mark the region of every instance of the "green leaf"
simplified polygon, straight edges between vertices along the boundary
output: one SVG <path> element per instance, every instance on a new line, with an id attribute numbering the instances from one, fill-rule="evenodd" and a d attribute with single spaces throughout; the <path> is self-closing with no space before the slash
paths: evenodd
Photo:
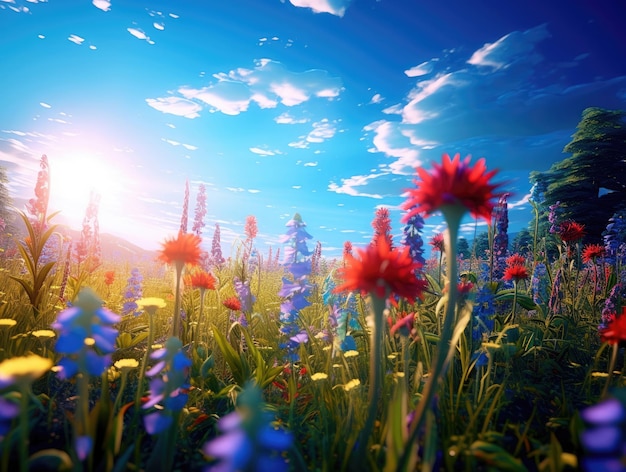
<path id="1" fill-rule="evenodd" d="M 534 303 L 532 299 L 528 294 L 522 293 L 521 294 L 518 290 L 516 299 L 518 304 L 527 310 L 533 310 L 537 308 L 536 304 Z M 507 289 L 498 291 L 493 300 L 500 301 L 512 301 L 515 296 L 515 289 Z"/>
<path id="2" fill-rule="evenodd" d="M 212 330 L 216 341 L 226 361 L 230 368 L 236 383 L 242 388 L 248 379 L 248 367 L 244 360 L 235 350 L 215 325 L 212 325 Z"/>

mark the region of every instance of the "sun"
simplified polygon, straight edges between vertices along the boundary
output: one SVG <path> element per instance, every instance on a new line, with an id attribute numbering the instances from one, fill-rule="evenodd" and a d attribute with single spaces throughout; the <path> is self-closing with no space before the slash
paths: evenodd
<path id="1" fill-rule="evenodd" d="M 98 196 L 100 201 L 100 207 L 109 210 L 119 205 L 123 184 L 123 177 L 114 160 L 100 156 L 79 152 L 72 152 L 49 157 L 50 171 L 50 212 L 60 211 L 58 218 L 59 222 L 76 229 L 80 228 L 88 206 L 92 196 Z"/>

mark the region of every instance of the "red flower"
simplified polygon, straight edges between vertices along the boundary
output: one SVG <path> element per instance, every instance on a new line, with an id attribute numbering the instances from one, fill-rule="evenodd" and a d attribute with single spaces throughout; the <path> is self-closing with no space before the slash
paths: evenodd
<path id="1" fill-rule="evenodd" d="M 584 237 L 585 233 L 584 225 L 571 221 L 566 221 L 560 225 L 558 233 L 562 241 L 566 243 L 571 242 L 578 241 Z"/>
<path id="2" fill-rule="evenodd" d="M 584 264 L 590 263 L 594 263 L 597 258 L 602 258 L 605 254 L 605 247 L 601 245 L 597 244 L 589 244 L 584 247 L 582 254 L 582 260 Z"/>
<path id="3" fill-rule="evenodd" d="M 621 341 L 626 341 L 626 307 L 623 307 L 622 312 L 619 316 L 612 315 L 606 325 L 599 328 L 600 335 L 603 342 L 607 342 L 610 344 L 615 344 Z"/>
<path id="4" fill-rule="evenodd" d="M 248 216 L 247 215 L 244 231 L 248 240 L 252 240 L 257 236 L 258 232 L 256 217 L 252 215 Z"/>
<path id="5" fill-rule="evenodd" d="M 169 239 L 162 243 L 163 247 L 159 254 L 158 259 L 168 264 L 179 263 L 194 265 L 198 264 L 202 256 L 200 246 L 201 238 L 192 233 L 179 233 L 176 239 Z"/>
<path id="6" fill-rule="evenodd" d="M 213 290 L 215 289 L 216 280 L 214 276 L 210 273 L 202 270 L 198 270 L 186 276 L 185 279 L 186 284 L 191 286 L 194 288 Z"/>
<path id="7" fill-rule="evenodd" d="M 416 214 L 431 214 L 442 207 L 458 205 L 465 207 L 475 217 L 482 217 L 489 222 L 494 205 L 492 200 L 502 194 L 494 191 L 502 184 L 490 184 L 490 179 L 498 172 L 494 170 L 486 172 L 485 159 L 479 159 L 473 167 L 469 166 L 470 156 L 461 161 L 458 153 L 452 160 L 448 154 L 444 154 L 442 164 L 433 163 L 433 169 L 429 172 L 419 166 L 416 170 L 421 181 L 414 180 L 417 188 L 408 190 L 408 197 L 402 208 L 409 211 L 403 218 L 404 223 L 412 216 Z"/>
<path id="8" fill-rule="evenodd" d="M 524 265 L 526 261 L 524 257 L 518 254 L 513 254 L 506 259 L 506 265 L 510 267 L 518 265 Z"/>
<path id="9" fill-rule="evenodd" d="M 240 300 L 236 297 L 235 296 L 231 296 L 223 301 L 223 305 L 227 308 L 234 311 L 240 311 L 241 309 L 241 304 Z"/>
<path id="10" fill-rule="evenodd" d="M 376 210 L 375 217 L 372 223 L 372 226 L 374 230 L 374 235 L 372 240 L 372 244 L 377 244 L 379 238 L 385 238 L 388 243 L 390 247 L 393 247 L 392 241 L 391 230 L 391 221 L 389 211 L 386 207 L 381 207 Z"/>
<path id="11" fill-rule="evenodd" d="M 112 271 L 106 271 L 104 274 L 104 281 L 107 286 L 111 285 L 114 281 L 115 277 L 115 271 L 111 270 Z"/>
<path id="12" fill-rule="evenodd" d="M 505 268 L 503 279 L 506 280 L 512 280 L 517 281 L 527 279 L 529 276 L 527 269 L 524 265 L 515 265 Z"/>
<path id="13" fill-rule="evenodd" d="M 390 332 L 391 335 L 399 334 L 403 336 L 409 336 L 413 330 L 415 317 L 415 313 L 410 313 L 407 315 L 404 313 L 402 313 L 406 315 L 398 319 L 395 324 L 391 327 Z"/>
<path id="14" fill-rule="evenodd" d="M 348 256 L 352 256 L 353 247 L 351 242 L 350 241 L 346 241 L 344 242 L 343 255 L 344 259 L 348 257 Z"/>
<path id="15" fill-rule="evenodd" d="M 427 286 L 427 282 L 417 278 L 416 271 L 423 266 L 419 263 L 414 262 L 410 255 L 408 246 L 391 249 L 386 240 L 382 239 L 375 245 L 369 245 L 364 249 L 357 249 L 359 257 L 358 259 L 350 255 L 346 255 L 346 266 L 339 270 L 339 275 L 343 278 L 344 282 L 333 290 L 336 293 L 359 290 L 364 294 L 370 292 L 381 298 L 387 296 L 391 298 L 394 294 L 403 297 L 412 302 L 417 298 L 421 298 L 423 292 Z"/>
<path id="16" fill-rule="evenodd" d="M 429 243 L 433 248 L 435 250 L 442 252 L 444 252 L 444 237 L 443 233 L 439 233 L 434 236 L 431 239 Z"/>

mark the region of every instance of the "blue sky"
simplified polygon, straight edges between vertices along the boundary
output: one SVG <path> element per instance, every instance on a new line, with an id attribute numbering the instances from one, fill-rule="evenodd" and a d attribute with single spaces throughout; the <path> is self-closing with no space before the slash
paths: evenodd
<path id="1" fill-rule="evenodd" d="M 344 241 L 363 246 L 372 238 L 371 221 L 378 206 L 390 207 L 395 241 L 400 241 L 402 191 L 412 186 L 415 166 L 428 167 L 445 152 L 486 158 L 488 167 L 501 169 L 498 179 L 508 182 L 511 231 L 526 226 L 532 215 L 527 200 L 529 171 L 546 169 L 566 156 L 562 152 L 586 107 L 626 108 L 626 41 L 622 21 L 626 16 L 624 2 L 563 0 L 516 2 L 487 1 L 349 0 L 230 0 L 226 1 L 0 0 L 0 164 L 8 170 L 10 192 L 17 203 L 32 196 L 41 154 L 47 154 L 51 165 L 51 210 L 62 210 L 56 221 L 79 228 L 92 190 L 100 193 L 100 231 L 120 236 L 151 250 L 179 228 L 186 179 L 191 184 L 190 223 L 200 182 L 207 187 L 206 244 L 210 244 L 215 223 L 220 223 L 225 253 L 242 237 L 246 215 L 256 215 L 259 227 L 258 250 L 276 248 L 292 214 L 299 211 L 326 257 L 340 256 Z M 424 240 L 443 229 L 440 216 L 427 219 Z M 468 217 L 464 229 L 471 240 L 476 224 Z"/>

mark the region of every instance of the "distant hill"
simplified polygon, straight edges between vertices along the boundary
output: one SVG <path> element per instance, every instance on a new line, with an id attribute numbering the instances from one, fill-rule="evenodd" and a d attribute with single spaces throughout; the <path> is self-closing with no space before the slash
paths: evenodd
<path id="1" fill-rule="evenodd" d="M 157 257 L 157 252 L 146 250 L 122 238 L 110 234 L 102 233 L 100 235 L 101 248 L 103 260 L 108 261 L 127 262 L 134 264 L 141 262 L 149 262 L 154 261 Z M 74 243 L 80 241 L 80 231 L 71 229 L 61 225 L 58 230 L 63 236 L 71 238 Z"/>

